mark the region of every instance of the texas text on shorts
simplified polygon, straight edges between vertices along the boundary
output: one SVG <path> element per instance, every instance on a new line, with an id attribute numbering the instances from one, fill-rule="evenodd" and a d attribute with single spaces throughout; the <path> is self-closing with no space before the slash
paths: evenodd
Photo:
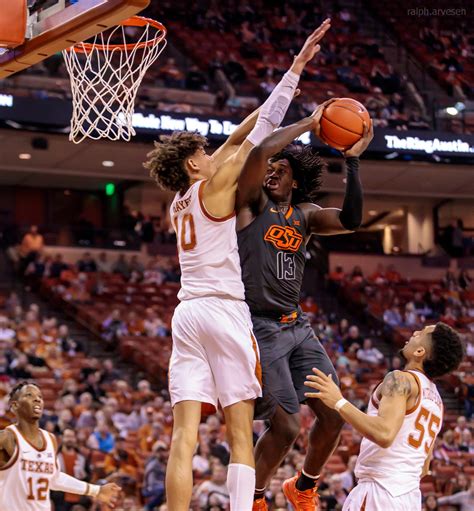
<path id="1" fill-rule="evenodd" d="M 378 510 L 403 511 L 421 511 L 422 501 L 419 482 L 428 472 L 435 441 L 442 427 L 443 415 L 443 404 L 433 379 L 443 376 L 457 369 L 464 355 L 463 344 L 457 332 L 447 325 L 440 322 L 415 332 L 400 353 L 406 361 L 405 370 L 389 372 L 383 382 L 377 386 L 370 400 L 366 414 L 344 399 L 339 389 L 327 374 L 317 370 L 304 384 L 319 392 L 307 392 L 308 396 L 317 398 L 336 411 L 364 437 L 355 469 L 358 484 L 350 493 L 344 504 L 343 511 Z"/>
<path id="2" fill-rule="evenodd" d="M 261 395 L 258 349 L 252 331 L 250 312 L 245 301 L 237 243 L 235 205 L 238 178 L 249 151 L 267 137 L 280 124 L 297 89 L 299 77 L 306 63 L 312 56 L 319 37 L 326 29 L 326 22 L 311 34 L 292 66 L 260 109 L 249 116 L 211 157 L 206 152 L 207 139 L 195 133 L 178 132 L 160 138 L 145 165 L 160 187 L 177 193 L 170 208 L 170 216 L 177 238 L 181 275 L 180 303 L 174 313 L 172 324 L 173 349 L 169 369 L 169 386 L 174 417 L 174 428 L 166 481 L 168 507 L 174 511 L 188 511 L 192 490 L 192 457 L 196 443 L 202 403 L 220 404 L 224 411 L 231 455 L 227 478 L 232 510 L 251 511 L 255 482 L 252 428 L 255 398 Z"/>
<path id="3" fill-rule="evenodd" d="M 9 398 L 9 404 L 16 417 L 16 423 L 0 431 L 0 509 L 11 511 L 51 511 L 50 490 L 65 492 L 93 497 L 114 509 L 120 493 L 120 487 L 112 483 L 101 486 L 93 485 L 77 479 L 60 471 L 56 457 L 57 446 L 55 437 L 38 426 L 43 412 L 43 400 L 41 391 L 35 383 L 21 382 L 12 389 Z"/>
<path id="4" fill-rule="evenodd" d="M 342 209 L 318 207 L 313 200 L 319 189 L 322 164 L 312 147 L 288 146 L 296 137 L 309 130 L 318 131 L 321 114 L 331 100 L 321 105 L 310 117 L 274 133 L 251 151 L 243 169 L 239 183 L 237 224 L 239 248 L 246 294 L 261 355 L 264 397 L 256 403 L 256 418 L 269 420 L 269 426 L 256 445 L 256 486 L 254 510 L 266 510 L 264 495 L 267 484 L 290 449 L 299 432 L 299 405 L 306 401 L 317 417 L 310 433 L 309 446 L 302 473 L 283 483 L 283 491 L 296 510 L 316 508 L 316 484 L 323 466 L 336 447 L 343 422 L 339 415 L 319 401 L 305 398 L 304 377 L 316 366 L 337 378 L 333 365 L 299 306 L 306 252 L 306 244 L 312 234 L 330 235 L 348 233 L 358 228 L 362 218 L 362 190 L 359 178 L 359 157 L 368 146 L 373 136 L 372 128 L 365 125 L 364 136 L 344 154 L 347 171 L 346 192 Z"/>

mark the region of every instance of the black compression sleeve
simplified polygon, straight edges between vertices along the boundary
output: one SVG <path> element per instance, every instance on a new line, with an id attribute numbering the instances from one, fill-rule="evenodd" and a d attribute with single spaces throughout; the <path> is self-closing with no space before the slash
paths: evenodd
<path id="1" fill-rule="evenodd" d="M 359 157 L 349 157 L 345 159 L 346 164 L 347 174 L 346 190 L 342 209 L 339 216 L 342 226 L 348 230 L 353 230 L 359 228 L 362 222 L 363 200 L 363 194 L 362 187 L 359 176 Z"/>

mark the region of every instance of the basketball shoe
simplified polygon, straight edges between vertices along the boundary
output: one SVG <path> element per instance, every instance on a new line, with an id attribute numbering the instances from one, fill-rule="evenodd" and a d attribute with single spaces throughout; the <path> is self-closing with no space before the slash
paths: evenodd
<path id="1" fill-rule="evenodd" d="M 268 511 L 268 508 L 267 503 L 265 497 L 262 497 L 262 498 L 254 500 L 253 504 L 252 511 Z"/>
<path id="2" fill-rule="evenodd" d="M 291 503 L 295 511 L 317 511 L 319 507 L 318 504 L 318 498 L 317 487 L 303 491 L 301 491 L 296 488 L 296 483 L 300 474 L 298 474 L 293 477 L 285 481 L 282 486 L 283 492 L 288 501 Z"/>

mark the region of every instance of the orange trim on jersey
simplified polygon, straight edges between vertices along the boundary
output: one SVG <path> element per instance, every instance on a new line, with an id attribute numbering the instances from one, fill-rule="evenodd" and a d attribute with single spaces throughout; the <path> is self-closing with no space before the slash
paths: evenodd
<path id="1" fill-rule="evenodd" d="M 360 509 L 360 511 L 366 511 L 367 500 L 367 496 L 366 494 L 364 500 Z"/>
<path id="2" fill-rule="evenodd" d="M 379 406 L 379 402 L 374 398 L 376 398 L 376 394 L 378 389 L 383 382 L 383 380 L 381 380 L 375 387 L 374 391 L 371 397 L 371 401 L 373 405 L 377 410 Z"/>
<path id="3" fill-rule="evenodd" d="M 12 428 L 8 428 L 14 435 L 16 441 L 15 442 L 15 450 L 11 458 L 7 461 L 5 465 L 1 466 L 0 467 L 0 471 L 3 471 L 8 469 L 12 467 L 16 462 L 19 456 L 20 449 L 17 435 L 14 429 Z"/>
<path id="4" fill-rule="evenodd" d="M 18 432 L 25 441 L 38 452 L 43 452 L 46 450 L 47 446 L 47 440 L 42 430 L 39 430 L 41 435 L 43 439 L 43 447 L 40 449 L 39 449 L 30 442 L 21 432 L 17 427 L 18 431 Z"/>
<path id="5" fill-rule="evenodd" d="M 219 222 L 223 222 L 230 219 L 235 216 L 235 211 L 228 215 L 223 217 L 216 217 L 212 215 L 207 211 L 205 207 L 203 198 L 204 186 L 207 180 L 203 180 L 199 186 L 198 195 L 200 207 L 202 212 L 206 217 L 212 221 Z"/>
<path id="6" fill-rule="evenodd" d="M 408 373 L 412 375 L 415 379 L 418 386 L 418 396 L 414 406 L 406 411 L 405 415 L 409 415 L 416 411 L 419 406 L 421 402 L 422 396 L 422 386 L 420 381 L 417 375 L 414 373 L 410 371 L 402 371 Z"/>
<path id="7" fill-rule="evenodd" d="M 254 336 L 252 332 L 251 331 L 252 346 L 255 353 L 256 359 L 255 374 L 259 382 L 260 386 L 262 386 L 262 370 L 260 361 L 259 354 L 257 347 L 257 344 Z"/>
<path id="8" fill-rule="evenodd" d="M 288 219 L 290 218 L 294 210 L 294 209 L 290 204 L 290 206 L 288 210 L 285 215 L 285 218 Z"/>

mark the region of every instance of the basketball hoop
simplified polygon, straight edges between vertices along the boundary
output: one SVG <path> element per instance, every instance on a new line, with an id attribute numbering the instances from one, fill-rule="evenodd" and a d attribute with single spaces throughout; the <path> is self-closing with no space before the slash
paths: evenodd
<path id="1" fill-rule="evenodd" d="M 63 51 L 64 58 L 71 82 L 73 109 L 69 139 L 76 144 L 87 138 L 95 140 L 106 138 L 112 140 L 123 140 L 128 141 L 136 134 L 132 124 L 137 92 L 146 72 L 157 59 L 166 46 L 166 29 L 160 22 L 147 18 L 135 16 L 122 22 L 110 30 L 96 35 L 91 43 L 84 42 L 78 43 Z M 129 42 L 132 38 L 136 42 Z"/>

